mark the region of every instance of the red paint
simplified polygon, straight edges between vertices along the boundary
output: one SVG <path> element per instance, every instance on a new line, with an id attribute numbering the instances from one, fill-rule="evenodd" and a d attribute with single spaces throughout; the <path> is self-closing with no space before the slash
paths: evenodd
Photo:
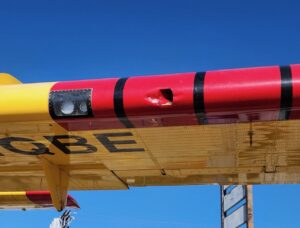
<path id="1" fill-rule="evenodd" d="M 272 120 L 278 119 L 279 110 L 280 108 L 281 84 L 280 67 L 274 67 L 248 68 L 243 69 L 216 71 L 210 71 L 206 73 L 205 80 L 204 95 L 206 115 L 208 119 L 208 123 L 224 123 L 241 122 Z"/>
<path id="2" fill-rule="evenodd" d="M 162 75 L 158 76 L 136 77 L 130 77 L 125 84 L 123 95 L 123 99 L 126 116 L 135 127 L 170 126 L 197 124 L 197 120 L 194 114 L 193 97 L 193 92 L 195 73 L 186 73 L 184 74 Z"/>
<path id="3" fill-rule="evenodd" d="M 27 191 L 26 193 L 26 197 L 35 204 L 40 205 L 41 205 L 44 207 L 52 207 L 53 205 L 49 191 Z M 80 208 L 78 204 L 74 198 L 69 195 L 67 197 L 67 207 L 78 208 Z"/>
<path id="4" fill-rule="evenodd" d="M 237 69 L 232 70 L 210 71 L 206 73 L 204 84 L 204 99 L 207 124 L 229 123 L 241 122 L 278 120 L 280 108 L 281 90 L 281 78 L 279 65 L 272 67 L 268 67 Z M 143 77 L 129 77 L 124 87 L 123 94 L 124 111 L 129 121 L 136 127 L 181 126 L 198 124 L 194 111 L 193 96 L 195 73 L 185 73 L 181 74 L 174 74 Z M 84 130 L 124 128 L 124 126 L 116 116 L 114 108 L 114 91 L 118 78 L 113 79 L 89 80 L 84 81 L 60 82 L 54 85 L 51 90 L 92 89 L 92 106 L 94 117 L 92 118 L 65 119 L 57 120 L 62 126 L 69 130 Z M 290 119 L 300 119 L 300 65 L 291 65 L 293 84 L 293 106 L 290 115 Z"/>
<path id="5" fill-rule="evenodd" d="M 124 128 L 116 116 L 114 112 L 113 96 L 114 92 L 115 85 L 118 80 L 118 77 L 113 79 L 88 80 L 82 81 L 58 82 L 51 89 L 51 91 L 67 90 L 76 89 L 92 89 L 92 97 L 91 101 L 94 118 L 65 119 L 61 119 L 55 120 L 65 128 L 71 131 L 74 130 L 84 130 L 103 129 L 120 128 Z"/>
<path id="6" fill-rule="evenodd" d="M 79 209 L 80 207 L 76 200 L 70 195 L 67 195 L 67 202 L 66 206 L 68 207 L 77 208 Z"/>
<path id="7" fill-rule="evenodd" d="M 293 96 L 292 107 L 290 115 L 290 119 L 300 119 L 300 66 L 299 64 L 297 65 L 291 65 L 292 76 L 293 86 Z"/>

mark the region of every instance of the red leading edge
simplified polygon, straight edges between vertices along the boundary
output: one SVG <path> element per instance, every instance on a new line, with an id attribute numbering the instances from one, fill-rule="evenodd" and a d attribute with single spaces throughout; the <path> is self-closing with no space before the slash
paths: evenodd
<path id="1" fill-rule="evenodd" d="M 26 197 L 33 203 L 42 207 L 53 207 L 53 205 L 50 194 L 48 191 L 27 191 L 26 193 Z M 72 196 L 68 195 L 67 198 L 67 202 L 66 206 L 72 208 L 80 208 L 78 204 L 74 198 Z"/>
<path id="2" fill-rule="evenodd" d="M 78 118 L 53 118 L 67 130 L 86 130 L 103 129 L 168 126 L 207 124 L 238 123 L 243 122 L 300 119 L 300 64 L 295 65 L 251 68 L 188 73 L 122 78 L 63 82 L 57 82 L 50 91 L 66 91 L 82 89 L 91 89 L 91 116 Z"/>

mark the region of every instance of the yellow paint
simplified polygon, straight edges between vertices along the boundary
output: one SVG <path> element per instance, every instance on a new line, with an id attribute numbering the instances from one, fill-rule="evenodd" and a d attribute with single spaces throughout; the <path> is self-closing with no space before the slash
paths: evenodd
<path id="1" fill-rule="evenodd" d="M 18 84 L 21 84 L 21 82 L 14 77 L 8 74 L 4 73 L 0 73 L 0 85 Z"/>
<path id="2" fill-rule="evenodd" d="M 7 206 L 7 207 L 12 206 L 23 205 L 21 206 L 28 205 L 33 205 L 34 203 L 27 198 L 26 193 L 27 192 L 21 191 L 19 192 L 0 192 L 0 207 L 3 207 Z"/>
<path id="3" fill-rule="evenodd" d="M 52 202 L 54 206 L 58 211 L 62 211 L 65 207 L 67 202 L 67 193 L 69 182 L 69 177 L 68 170 L 62 168 L 56 165 L 51 163 L 45 159 L 42 159 L 44 169 L 48 186 L 51 196 Z"/>
<path id="4" fill-rule="evenodd" d="M 51 88 L 54 83 L 37 83 L 35 84 L 25 84 L 7 85 L 1 86 L 0 93 L 0 122 L 10 122 L 33 121 L 38 121 L 47 120 L 52 121 L 48 111 L 48 102 L 49 92 Z"/>
<path id="5" fill-rule="evenodd" d="M 68 183 L 68 189 L 76 190 L 85 189 L 126 189 L 125 182 L 130 186 L 168 185 L 223 183 L 255 183 L 259 184 L 270 183 L 300 183 L 300 145 L 299 138 L 300 121 L 278 121 L 272 122 L 253 123 L 252 127 L 254 132 L 252 147 L 249 141 L 249 124 L 214 125 L 158 128 L 130 129 L 83 131 L 68 132 L 68 134 L 82 137 L 98 149 L 95 153 L 66 155 L 42 136 L 51 135 L 67 134 L 56 126 L 41 128 L 46 122 L 32 124 L 24 122 L 24 129 L 31 129 L 27 132 L 22 129 L 17 130 L 20 125 L 14 123 L 6 126 L 8 135 L 3 131 L 4 125 L 0 123 L 0 138 L 17 136 L 29 138 L 50 148 L 54 155 L 42 155 L 36 156 L 19 154 L 8 150 L 0 146 L 0 165 L 0 187 L 4 190 L 49 190 L 50 186 L 56 194 L 57 202 L 61 202 L 64 194 L 59 193 Z M 120 144 L 115 146 L 119 148 L 144 148 L 145 152 L 115 153 L 109 152 L 106 147 L 97 140 L 94 134 L 109 133 L 116 133 L 119 132 L 131 132 L 134 136 L 118 137 L 111 137 L 110 140 L 135 140 L 136 144 L 132 145 Z M 60 170 L 67 170 L 68 178 L 63 178 L 55 168 L 48 168 L 46 173 L 41 159 L 45 159 Z M 29 151 L 35 148 L 31 142 L 13 143 L 17 149 Z M 69 146 L 70 150 L 74 151 L 82 149 L 75 146 Z"/>
<path id="6" fill-rule="evenodd" d="M 26 196 L 26 192 L 24 191 L 19 191 L 15 192 L 0 192 L 0 196 Z"/>
<path id="7" fill-rule="evenodd" d="M 41 132 L 66 132 L 60 126 L 53 121 L 49 113 L 48 106 L 49 94 L 50 90 L 54 83 L 47 83 L 25 84 L 21 85 L 17 84 L 17 80 L 7 75 L 3 75 L 2 80 L 0 78 L 0 85 L 2 83 L 0 91 L 0 132 L 4 133 L 7 136 L 14 132 L 23 136 L 30 132 L 34 133 L 38 135 L 36 131 Z M 68 164 L 69 157 L 61 153 L 56 156 L 50 156 L 49 161 L 44 157 L 48 156 L 34 156 L 35 161 L 29 164 L 41 163 L 43 160 L 43 171 L 46 178 L 45 180 L 50 191 L 53 203 L 57 210 L 61 210 L 65 207 L 67 194 L 68 181 L 67 176 L 60 172 L 60 170 L 55 163 L 60 162 L 66 165 Z M 28 160 L 19 160 L 18 161 L 28 164 Z M 30 186 L 25 190 L 31 190 L 35 188 Z M 46 188 L 41 185 L 38 189 L 42 190 Z M 4 200 L 13 196 L 6 195 Z M 22 147 L 22 142 L 18 145 Z M 19 198 L 22 194 L 18 193 Z M 6 183 L 9 187 L 10 183 Z M 1 205 L 1 197 L 0 199 L 0 207 Z M 37 174 L 33 174 L 34 177 Z"/>

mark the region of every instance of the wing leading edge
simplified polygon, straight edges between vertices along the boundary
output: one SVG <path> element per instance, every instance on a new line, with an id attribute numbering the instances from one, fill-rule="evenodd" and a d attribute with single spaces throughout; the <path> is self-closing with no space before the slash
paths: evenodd
<path id="1" fill-rule="evenodd" d="M 46 191 L 28 191 L 24 192 L 0 192 L 0 209 L 19 209 L 23 210 L 32 209 L 45 209 L 52 208 L 53 204 L 51 199 L 50 192 Z M 72 196 L 68 195 L 67 196 L 67 200 L 66 207 L 70 208 L 74 208 L 78 209 L 79 207 L 78 203 L 75 200 Z"/>

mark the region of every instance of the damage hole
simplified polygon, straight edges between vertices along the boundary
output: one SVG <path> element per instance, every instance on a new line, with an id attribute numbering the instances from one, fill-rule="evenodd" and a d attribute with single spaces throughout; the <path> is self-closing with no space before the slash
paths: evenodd
<path id="1" fill-rule="evenodd" d="M 163 105 L 172 105 L 173 103 L 173 93 L 171 89 L 169 88 L 165 89 L 161 89 L 160 91 L 161 95 L 160 104 Z"/>
<path id="2" fill-rule="evenodd" d="M 169 89 L 161 89 L 160 91 L 163 97 L 164 98 L 170 102 L 173 102 L 173 94 L 172 90 L 168 88 Z"/>
<path id="3" fill-rule="evenodd" d="M 171 106 L 173 103 L 173 93 L 171 89 L 169 88 L 165 88 L 167 89 L 161 89 L 153 91 L 148 94 L 146 99 L 154 105 L 163 106 Z"/>

